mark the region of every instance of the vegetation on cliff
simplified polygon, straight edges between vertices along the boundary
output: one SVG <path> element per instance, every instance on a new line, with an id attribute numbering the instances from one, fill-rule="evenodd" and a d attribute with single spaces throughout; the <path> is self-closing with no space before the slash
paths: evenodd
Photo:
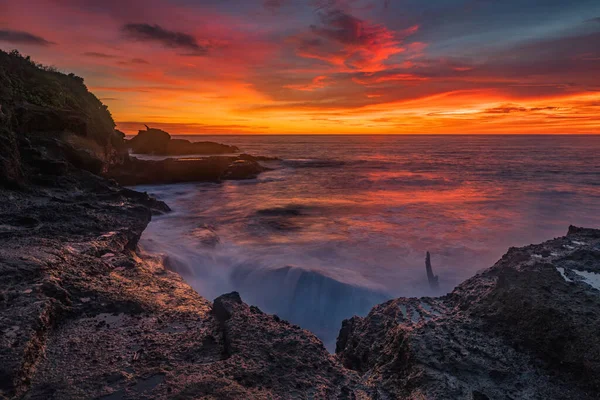
<path id="1" fill-rule="evenodd" d="M 114 130 L 115 124 L 107 107 L 93 93 L 89 92 L 84 83 L 84 79 L 71 73 L 67 74 L 61 73 L 57 69 L 37 63 L 22 55 L 16 50 L 9 53 L 0 50 L 0 104 L 2 104 L 2 110 L 13 129 L 19 129 L 18 108 L 28 104 L 45 108 L 71 112 L 75 115 L 86 120 L 88 132 L 95 138 L 102 140 L 106 140 Z"/>
<path id="2" fill-rule="evenodd" d="M 84 86 L 83 79 L 73 74 L 64 74 L 51 67 L 43 66 L 22 55 L 16 50 L 9 53 L 0 51 L 0 185 L 20 185 L 22 181 L 35 176 L 41 167 L 59 171 L 69 167 L 55 160 L 63 158 L 78 167 L 98 172 L 106 169 L 107 165 L 121 159 L 124 153 L 122 139 L 115 131 L 115 124 L 106 106 Z"/>

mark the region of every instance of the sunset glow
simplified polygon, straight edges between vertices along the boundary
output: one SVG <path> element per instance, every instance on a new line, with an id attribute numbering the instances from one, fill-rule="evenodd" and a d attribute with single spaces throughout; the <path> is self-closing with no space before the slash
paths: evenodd
<path id="1" fill-rule="evenodd" d="M 546 1 L 543 5 L 518 2 L 379 0 L 152 0 L 138 1 L 46 0 L 0 1 L 0 49 L 16 49 L 42 63 L 85 77 L 86 84 L 110 109 L 119 129 L 132 134 L 147 124 L 177 134 L 284 133 L 600 133 L 600 1 Z"/>

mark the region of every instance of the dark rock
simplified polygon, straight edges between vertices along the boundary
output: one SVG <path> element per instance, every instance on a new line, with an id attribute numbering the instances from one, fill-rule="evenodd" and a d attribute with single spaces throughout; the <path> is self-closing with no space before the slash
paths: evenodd
<path id="1" fill-rule="evenodd" d="M 219 297 L 213 302 L 213 307 L 212 311 L 218 321 L 223 323 L 232 317 L 233 309 L 236 305 L 242 305 L 243 303 L 240 296 L 238 292 L 231 292 L 233 293 L 226 294 Z"/>
<path id="2" fill-rule="evenodd" d="M 432 289 L 435 290 L 439 289 L 439 280 L 438 276 L 434 275 L 432 266 L 431 261 L 430 253 L 428 251 L 426 254 L 426 272 L 429 284 Z"/>
<path id="3" fill-rule="evenodd" d="M 18 185 L 23 179 L 23 172 L 21 166 L 20 154 L 14 133 L 9 130 L 0 124 L 0 185 L 14 187 Z"/>
<path id="4" fill-rule="evenodd" d="M 276 157 L 260 156 L 256 156 L 245 153 L 238 155 L 238 159 L 242 160 L 257 161 L 279 161 L 280 159 Z"/>
<path id="5" fill-rule="evenodd" d="M 257 177 L 261 172 L 265 171 L 265 168 L 255 161 L 247 160 L 239 160 L 239 159 L 232 162 L 222 174 L 221 179 L 226 180 L 234 180 L 253 179 Z"/>
<path id="6" fill-rule="evenodd" d="M 173 139 L 168 143 L 166 155 L 178 155 L 197 154 L 201 155 L 206 154 L 230 154 L 239 152 L 239 148 L 232 146 L 209 141 L 193 142 L 183 139 Z"/>
<path id="7" fill-rule="evenodd" d="M 171 139 L 170 134 L 160 129 L 148 129 L 144 131 L 139 131 L 138 135 L 129 140 L 128 144 L 134 153 L 143 154 L 166 154 L 168 144 Z"/>
<path id="8" fill-rule="evenodd" d="M 218 182 L 224 180 L 252 179 L 267 169 L 255 161 L 240 160 L 233 156 L 212 156 L 196 159 L 168 159 L 157 161 L 140 160 L 132 157 L 125 163 L 108 171 L 106 176 L 115 179 L 119 184 L 130 186 L 148 184 L 162 184 L 188 182 Z"/>
<path id="9" fill-rule="evenodd" d="M 513 398 L 526 399 L 597 398 L 600 390 L 600 291 L 582 278 L 582 271 L 600 273 L 600 254 L 594 250 L 600 243 L 600 230 L 570 228 L 568 236 L 537 245 L 511 250 L 494 266 L 463 283 L 447 296 L 431 299 L 399 299 L 377 306 L 364 318 L 356 317 L 344 323 L 339 338 L 336 352 L 344 365 L 363 374 L 366 383 L 385 391 L 392 398 L 478 399 Z M 551 256 L 542 259 L 541 252 L 547 252 Z M 575 252 L 586 256 L 573 258 Z"/>
<path id="10" fill-rule="evenodd" d="M 200 142 L 193 142 L 183 139 L 172 139 L 170 134 L 162 130 L 147 127 L 147 130 L 140 130 L 137 136 L 128 141 L 127 144 L 134 154 L 169 155 L 185 155 L 196 154 L 200 155 L 211 154 L 221 154 L 236 153 L 240 150 L 236 147 L 213 142 L 204 141 Z"/>

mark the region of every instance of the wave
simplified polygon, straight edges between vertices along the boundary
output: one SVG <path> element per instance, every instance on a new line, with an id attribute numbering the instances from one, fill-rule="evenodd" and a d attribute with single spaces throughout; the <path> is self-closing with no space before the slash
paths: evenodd
<path id="1" fill-rule="evenodd" d="M 301 168 L 333 168 L 345 166 L 347 164 L 345 161 L 329 159 L 287 159 L 282 162 L 283 166 L 294 168 L 296 169 Z"/>
<path id="2" fill-rule="evenodd" d="M 276 314 L 280 317 L 311 331 L 321 338 L 329 349 L 333 348 L 342 320 L 357 315 L 366 315 L 373 306 L 392 297 L 382 289 L 344 282 L 326 275 L 321 271 L 289 266 L 278 268 L 264 268 L 254 265 L 241 265 L 234 269 L 231 275 L 232 284 L 247 303 L 256 305 L 268 312 Z"/>

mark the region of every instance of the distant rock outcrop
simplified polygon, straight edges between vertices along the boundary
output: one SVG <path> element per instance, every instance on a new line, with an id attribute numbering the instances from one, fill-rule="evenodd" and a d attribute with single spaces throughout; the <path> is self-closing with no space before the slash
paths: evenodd
<path id="1" fill-rule="evenodd" d="M 128 186 L 150 184 L 164 184 L 188 182 L 217 182 L 225 180 L 235 180 L 252 179 L 268 169 L 260 164 L 256 159 L 247 156 L 243 158 L 232 156 L 212 156 L 203 158 L 191 159 L 177 159 L 171 158 L 156 161 L 140 160 L 134 157 L 129 158 L 124 164 L 108 171 L 106 176 L 115 179 L 118 183 Z"/>
<path id="2" fill-rule="evenodd" d="M 146 126 L 147 130 L 140 130 L 137 136 L 127 141 L 128 147 L 136 154 L 162 155 L 167 156 L 191 155 L 226 154 L 238 153 L 241 150 L 235 146 L 231 146 L 214 142 L 205 141 L 199 142 L 193 142 L 183 139 L 172 139 L 170 134 L 160 129 L 150 128 Z"/>

